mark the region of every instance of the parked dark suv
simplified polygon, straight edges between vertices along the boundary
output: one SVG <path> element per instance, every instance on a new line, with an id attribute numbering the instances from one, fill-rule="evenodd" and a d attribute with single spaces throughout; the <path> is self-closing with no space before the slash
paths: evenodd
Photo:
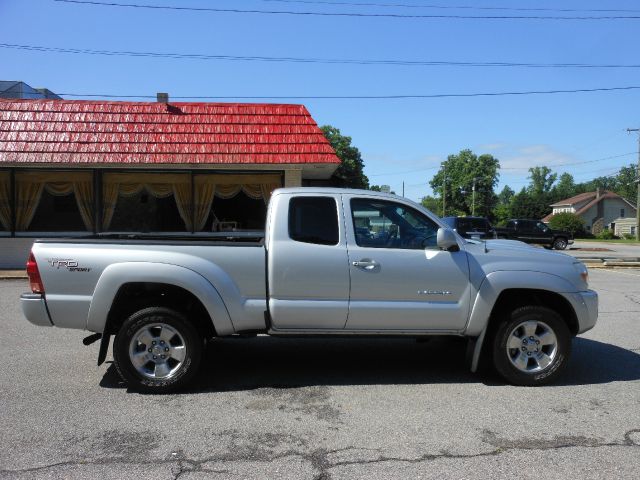
<path id="1" fill-rule="evenodd" d="M 491 239 L 496 238 L 495 230 L 490 223 L 487 218 L 467 216 L 468 217 L 443 217 L 442 220 L 460 235 L 466 238 L 475 239 Z"/>

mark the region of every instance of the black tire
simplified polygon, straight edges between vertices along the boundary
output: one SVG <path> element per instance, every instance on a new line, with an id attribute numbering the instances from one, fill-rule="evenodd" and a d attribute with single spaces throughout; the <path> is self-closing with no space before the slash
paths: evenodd
<path id="1" fill-rule="evenodd" d="M 568 246 L 568 242 L 566 238 L 562 237 L 559 237 L 554 240 L 553 244 L 553 248 L 557 250 L 564 250 Z"/>
<path id="2" fill-rule="evenodd" d="M 193 378 L 197 371 L 202 355 L 204 344 L 203 338 L 182 313 L 165 307 L 148 307 L 134 313 L 124 322 L 115 338 L 113 349 L 115 366 L 128 387 L 141 393 L 167 393 L 185 387 Z M 136 356 L 145 357 L 140 362 L 147 362 L 143 365 L 135 366 L 132 360 Z M 153 346 L 140 341 L 146 334 L 150 340 L 155 337 Z M 159 369 L 162 361 L 162 373 Z M 168 368 L 169 372 L 163 374 Z M 165 358 L 165 348 L 167 353 Z"/>
<path id="3" fill-rule="evenodd" d="M 551 383 L 561 374 L 569 359 L 571 350 L 571 336 L 567 325 L 557 312 L 545 307 L 537 306 L 527 306 L 518 308 L 509 314 L 505 321 L 498 325 L 493 341 L 493 359 L 494 367 L 501 376 L 511 384 L 521 386 L 536 386 Z M 535 326 L 535 333 L 525 333 L 525 325 L 528 330 Z M 555 345 L 544 344 L 555 337 Z M 517 348 L 508 348 L 508 345 L 517 345 Z M 554 337 L 548 336 L 549 330 Z"/>

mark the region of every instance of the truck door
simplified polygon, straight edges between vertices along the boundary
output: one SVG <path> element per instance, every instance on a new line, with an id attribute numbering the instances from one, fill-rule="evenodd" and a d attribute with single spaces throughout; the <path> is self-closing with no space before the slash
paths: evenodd
<path id="1" fill-rule="evenodd" d="M 436 237 L 439 226 L 425 214 L 409 206 L 392 201 L 355 197 L 344 205 L 347 220 L 349 265 L 351 274 L 351 290 L 348 321 L 346 326 L 348 330 L 367 329 L 380 330 L 454 331 L 464 328 L 468 319 L 470 291 L 468 258 L 464 251 L 453 252 L 441 251 L 436 245 Z"/>
<path id="2" fill-rule="evenodd" d="M 326 330 L 343 329 L 347 318 L 349 293 L 349 273 L 344 224 L 340 214 L 339 195 L 302 195 L 281 194 L 274 196 L 270 210 L 276 213 L 276 221 L 270 220 L 267 249 L 269 309 L 274 330 L 306 329 L 319 329 Z"/>

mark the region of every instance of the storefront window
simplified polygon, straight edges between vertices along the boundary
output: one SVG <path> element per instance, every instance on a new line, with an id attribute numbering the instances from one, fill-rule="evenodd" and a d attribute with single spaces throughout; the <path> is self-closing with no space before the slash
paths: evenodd
<path id="1" fill-rule="evenodd" d="M 260 230 L 264 229 L 266 214 L 266 206 L 274 190 L 282 185 L 281 176 L 276 174 L 248 175 L 199 174 L 194 177 L 195 191 L 194 222 L 196 231 Z"/>
<path id="2" fill-rule="evenodd" d="M 16 232 L 67 232 L 92 231 L 94 222 L 93 203 L 93 185 L 91 172 L 16 172 Z"/>
<path id="3" fill-rule="evenodd" d="M 35 212 L 27 230 L 31 232 L 72 232 L 85 231 L 86 229 L 79 211 L 74 192 L 67 195 L 53 195 L 44 189 Z"/>
<path id="4" fill-rule="evenodd" d="M 0 171 L 0 234 L 8 232 L 11 230 L 11 198 L 10 175 L 9 171 Z"/>
<path id="5" fill-rule="evenodd" d="M 133 173 L 105 173 L 103 177 L 103 214 L 102 227 L 103 231 L 160 232 L 181 232 L 190 231 L 192 227 L 191 214 L 191 180 L 189 174 Z"/>
<path id="6" fill-rule="evenodd" d="M 264 230 L 266 217 L 266 205 L 262 199 L 253 199 L 241 192 L 234 197 L 229 199 L 224 199 L 216 198 L 212 209 L 203 230 L 208 231 L 258 230 Z"/>

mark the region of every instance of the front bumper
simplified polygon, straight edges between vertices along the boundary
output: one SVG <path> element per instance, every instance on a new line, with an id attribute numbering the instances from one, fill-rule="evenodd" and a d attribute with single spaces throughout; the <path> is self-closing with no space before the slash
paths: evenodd
<path id="1" fill-rule="evenodd" d="M 29 322 L 38 326 L 53 326 L 46 305 L 43 294 L 26 293 L 21 295 L 20 300 L 23 313 Z"/>
<path id="2" fill-rule="evenodd" d="M 568 298 L 572 304 L 578 320 L 578 334 L 583 333 L 591 329 L 595 326 L 598 316 L 598 293 L 592 290 L 588 290 L 579 292 L 567 294 Z"/>

